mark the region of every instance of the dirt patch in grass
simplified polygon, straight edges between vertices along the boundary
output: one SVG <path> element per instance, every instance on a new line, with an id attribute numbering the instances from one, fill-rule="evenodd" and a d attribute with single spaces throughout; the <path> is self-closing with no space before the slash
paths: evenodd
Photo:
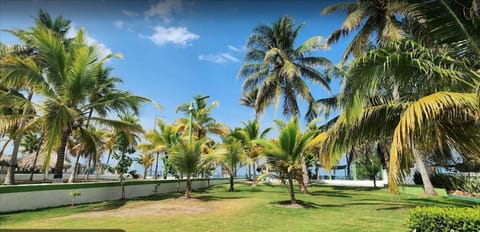
<path id="1" fill-rule="evenodd" d="M 91 218 L 114 217 L 130 217 L 134 215 L 139 217 L 144 216 L 173 215 L 186 214 L 199 214 L 212 211 L 217 207 L 215 204 L 209 203 L 196 199 L 186 199 L 182 197 L 182 198 L 171 199 L 163 201 L 142 201 L 130 202 L 124 206 L 114 209 L 103 210 L 93 209 L 92 211 L 71 215 L 62 218 Z"/>

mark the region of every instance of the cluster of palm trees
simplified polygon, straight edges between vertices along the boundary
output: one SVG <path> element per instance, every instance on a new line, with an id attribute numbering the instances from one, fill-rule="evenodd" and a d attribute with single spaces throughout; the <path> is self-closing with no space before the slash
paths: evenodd
<path id="1" fill-rule="evenodd" d="M 238 78 L 244 78 L 241 104 L 252 108 L 256 115 L 255 119 L 244 123 L 242 128 L 230 129 L 210 116 L 217 103 L 208 104 L 207 97 L 195 96 L 192 102 L 179 105 L 176 111 L 186 115 L 169 124 L 157 119 L 155 129 L 144 134 L 144 142 L 137 145 L 142 129 L 135 117 L 140 104 L 151 100 L 115 88 L 120 78 L 110 76 L 111 69 L 104 64 L 115 55 L 100 56 L 96 47 L 85 44 L 84 30 L 79 30 L 74 38 L 65 38 L 71 22 L 61 17 L 54 20 L 41 10 L 35 25 L 28 30 L 9 31 L 25 43 L 17 46 L 0 45 L 0 136 L 14 146 L 5 184 L 13 184 L 17 156 L 22 143 L 28 152 L 46 153 L 47 161 L 52 153 L 58 154 L 54 175 L 61 179 L 67 150 L 76 157 L 74 168 L 82 155 L 96 166 L 103 152 L 121 160 L 137 149 L 143 152 L 138 161 L 147 169 L 155 163 L 155 179 L 158 173 L 158 160 L 163 160 L 165 173 L 175 173 L 187 179 L 185 196 L 190 198 L 191 178 L 209 176 L 214 167 L 220 164 L 230 177 L 230 191 L 234 191 L 234 178 L 240 165 L 252 165 L 255 179 L 255 166 L 262 155 L 273 172 L 288 182 L 292 205 L 296 203 L 293 184 L 296 179 L 305 193 L 308 182 L 307 161 L 313 156 L 328 170 L 346 153 L 350 159 L 364 146 L 377 147 L 381 162 L 388 171 L 390 189 L 395 193 L 412 164 L 416 165 L 421 174 L 427 194 L 435 194 L 424 160 L 436 156 L 449 157 L 455 152 L 466 160 L 478 158 L 480 150 L 480 15 L 478 0 L 377 0 L 373 1 L 357 0 L 356 2 L 335 4 L 323 9 L 324 14 L 342 10 L 348 14 L 342 25 L 327 38 L 316 36 L 295 47 L 297 37 L 304 24 L 297 25 L 291 17 L 284 16 L 272 24 L 256 26 L 247 41 L 245 61 L 238 73 Z M 271 104 L 277 109 L 280 100 L 284 115 L 291 118 L 288 122 L 276 121 L 279 131 L 278 139 L 267 139 L 266 134 L 273 129 L 260 130 L 259 118 Z M 327 59 L 316 56 L 315 51 L 326 48 L 346 36 L 356 32 L 337 67 Z M 308 82 L 320 85 L 330 92 L 329 81 L 333 76 L 343 78 L 342 92 L 327 99 L 315 99 L 309 87 Z M 304 116 L 310 123 L 302 133 L 298 118 L 301 114 L 297 96 L 309 104 Z M 340 109 L 340 114 L 320 127 L 316 125 L 320 113 L 328 115 L 332 109 Z M 110 115 L 121 115 L 111 120 Z"/>
<path id="2" fill-rule="evenodd" d="M 114 150 L 115 141 L 107 148 L 105 129 L 130 133 L 142 131 L 138 123 L 107 117 L 118 114 L 136 114 L 141 103 L 149 101 L 147 98 L 136 96 L 115 87 L 122 80 L 109 74 L 111 69 L 105 66 L 105 62 L 115 56 L 111 54 L 102 55 L 97 47 L 89 45 L 85 42 L 85 32 L 81 28 L 73 38 L 66 38 L 66 34 L 70 27 L 70 21 L 60 17 L 52 19 L 48 13 L 40 10 L 34 26 L 27 30 L 17 30 L 9 31 L 24 43 L 20 45 L 2 45 L 0 52 L 0 102 L 0 136 L 6 139 L 3 148 L 13 141 L 13 149 L 8 168 L 5 184 L 15 184 L 14 173 L 17 166 L 17 158 L 22 141 L 27 141 L 32 133 L 40 135 L 35 146 L 38 155 L 40 151 L 46 156 L 44 167 L 48 167 L 52 153 L 56 153 L 56 163 L 53 172 L 55 179 L 62 180 L 67 149 L 77 157 L 84 156 L 95 162 L 100 159 L 100 154 L 106 149 Z M 111 132 L 111 137 L 115 138 L 118 133 Z"/>
<path id="3" fill-rule="evenodd" d="M 466 160 L 480 156 L 480 133 L 480 15 L 478 0 L 453 1 L 447 0 L 398 0 L 394 1 L 380 0 L 371 1 L 359 0 L 355 2 L 334 4 L 324 9 L 323 14 L 339 11 L 347 12 L 347 16 L 340 28 L 332 33 L 325 41 L 315 36 L 296 48 L 292 47 L 303 24 L 297 27 L 291 18 L 284 16 L 271 25 L 258 25 L 248 40 L 245 61 L 239 72 L 239 77 L 244 78 L 242 104 L 253 108 L 259 116 L 272 104 L 276 107 L 279 100 L 283 100 L 283 113 L 287 116 L 300 114 L 296 99 L 298 95 L 309 103 L 309 109 L 305 115 L 307 120 L 312 120 L 320 113 L 328 114 L 331 109 L 340 109 L 341 113 L 316 131 L 309 146 L 305 145 L 311 133 L 299 133 L 300 129 L 294 129 L 295 119 L 282 129 L 279 139 L 264 144 L 267 148 L 268 162 L 276 165 L 278 170 L 286 175 L 290 183 L 293 178 L 292 170 L 301 168 L 301 162 L 293 162 L 298 155 L 296 150 L 306 146 L 305 152 L 314 152 L 326 169 L 332 168 L 344 154 L 354 154 L 357 149 L 367 144 L 376 145 L 389 175 L 389 188 L 395 193 L 412 164 L 416 165 L 422 176 L 427 194 L 436 194 L 430 182 L 424 160 L 433 156 L 451 157 L 454 152 Z M 345 51 L 340 64 L 334 68 L 326 58 L 312 56 L 311 52 L 329 45 L 354 32 L 356 33 Z M 313 99 L 305 80 L 320 84 L 328 89 L 328 81 L 331 74 L 344 78 L 340 94 L 327 99 Z M 315 70 L 319 66 L 324 66 L 325 74 Z"/>

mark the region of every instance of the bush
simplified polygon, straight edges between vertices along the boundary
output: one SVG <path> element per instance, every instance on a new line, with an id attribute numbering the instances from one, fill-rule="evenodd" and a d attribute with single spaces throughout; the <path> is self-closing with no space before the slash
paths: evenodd
<path id="1" fill-rule="evenodd" d="M 444 231 L 448 232 L 453 231 L 457 232 L 464 231 L 480 231 L 480 207 L 470 208 L 451 208 L 429 207 L 418 207 L 409 211 L 409 216 L 408 220 L 410 229 L 417 232 L 438 231 Z"/>

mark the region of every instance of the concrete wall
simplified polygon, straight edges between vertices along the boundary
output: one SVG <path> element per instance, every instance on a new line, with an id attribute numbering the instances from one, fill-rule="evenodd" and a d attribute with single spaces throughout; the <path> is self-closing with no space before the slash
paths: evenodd
<path id="1" fill-rule="evenodd" d="M 63 188 L 67 187 L 68 189 L 41 190 L 37 191 L 36 190 L 25 192 L 25 191 L 6 193 L 0 192 L 0 213 L 27 210 L 31 210 L 69 205 L 73 202 L 69 192 L 80 192 L 81 195 L 75 197 L 75 204 L 88 203 L 116 200 L 121 199 L 121 185 L 115 186 L 101 187 L 102 183 L 98 183 L 100 186 L 94 186 L 90 183 L 76 183 L 74 184 L 46 184 L 55 189 L 55 185 L 62 185 Z M 126 198 L 132 198 L 148 196 L 158 193 L 169 193 L 176 192 L 178 182 L 174 181 L 142 181 L 146 183 L 139 183 L 125 186 Z M 194 190 L 208 187 L 208 180 L 193 180 L 192 187 Z M 230 181 L 227 179 L 211 179 L 210 185 L 224 184 Z M 185 181 L 182 180 L 179 185 L 180 192 L 185 190 Z M 45 184 L 41 185 L 23 185 L 32 187 L 32 189 L 39 188 L 45 188 Z M 11 186 L 3 186 L 2 188 L 7 188 Z M 67 185 L 71 185 L 71 188 Z"/>

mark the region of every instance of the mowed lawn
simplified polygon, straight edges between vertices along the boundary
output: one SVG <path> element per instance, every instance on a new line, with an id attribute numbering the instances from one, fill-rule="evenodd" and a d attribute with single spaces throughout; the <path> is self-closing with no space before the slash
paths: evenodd
<path id="1" fill-rule="evenodd" d="M 180 193 L 156 195 L 151 197 L 133 200 L 108 202 L 9 214 L 0 214 L 0 229 L 52 228 L 111 229 L 115 228 L 130 231 L 407 231 L 407 216 L 408 210 L 417 206 L 428 205 L 459 207 L 472 207 L 473 203 L 444 197 L 428 198 L 421 198 L 415 195 L 419 192 L 411 188 L 397 198 L 385 189 L 315 186 L 309 188 L 310 194 L 297 194 L 297 198 L 305 204 L 307 208 L 293 208 L 283 207 L 281 203 L 289 200 L 288 191 L 283 185 L 260 185 L 252 188 L 249 184 L 236 184 L 236 192 L 227 192 L 228 185 L 216 186 L 204 191 L 194 193 L 192 199 L 186 201 Z"/>

